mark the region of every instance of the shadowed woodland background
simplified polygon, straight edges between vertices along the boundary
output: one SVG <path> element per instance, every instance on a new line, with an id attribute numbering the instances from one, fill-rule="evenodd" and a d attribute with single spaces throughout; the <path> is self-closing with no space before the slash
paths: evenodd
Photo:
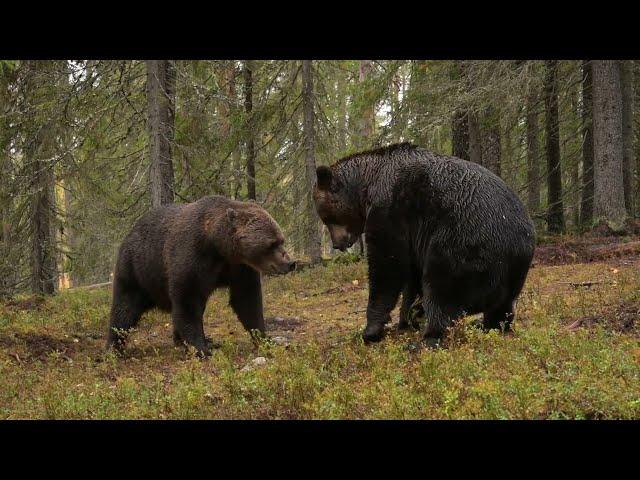
<path id="1" fill-rule="evenodd" d="M 570 233 L 583 234 L 595 228 L 615 234 L 638 228 L 635 219 L 640 211 L 637 124 L 638 61 L 230 61 L 0 61 L 0 297 L 22 292 L 54 293 L 57 289 L 109 281 L 119 244 L 136 219 L 153 206 L 169 202 L 188 202 L 213 193 L 237 199 L 256 199 L 282 226 L 293 254 L 315 262 L 330 254 L 330 242 L 315 213 L 311 197 L 316 165 L 330 164 L 342 156 L 379 145 L 407 140 L 438 152 L 481 163 L 501 176 L 524 200 L 540 235 Z"/>

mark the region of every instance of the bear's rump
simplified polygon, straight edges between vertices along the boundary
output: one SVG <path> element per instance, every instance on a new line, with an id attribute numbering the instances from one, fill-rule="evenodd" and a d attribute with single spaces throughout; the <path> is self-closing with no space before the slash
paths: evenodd
<path id="1" fill-rule="evenodd" d="M 444 273 L 440 271 L 436 272 L 427 268 L 423 278 L 423 283 L 426 287 L 427 293 L 436 303 L 445 306 L 462 308 L 468 314 L 479 313 L 505 301 L 509 294 L 509 290 L 504 279 L 502 272 L 491 271 L 490 269 L 480 270 L 455 271 Z"/>
<path id="2" fill-rule="evenodd" d="M 165 311 L 171 311 L 171 303 L 168 292 L 166 277 L 162 262 L 157 260 L 151 261 L 141 262 L 135 265 L 136 269 L 136 278 L 141 288 L 155 306 Z"/>
<path id="3" fill-rule="evenodd" d="M 431 244 L 423 263 L 423 284 L 436 302 L 444 305 L 463 308 L 466 313 L 471 314 L 483 312 L 513 300 L 519 293 L 529 268 L 530 257 L 526 258 L 515 257 L 509 252 L 487 251 L 481 247 L 470 249 L 452 249 L 451 245 L 441 248 Z"/>

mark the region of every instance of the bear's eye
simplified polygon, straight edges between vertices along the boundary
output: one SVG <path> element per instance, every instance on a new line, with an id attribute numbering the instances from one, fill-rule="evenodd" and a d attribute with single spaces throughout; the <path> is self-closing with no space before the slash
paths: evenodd
<path id="1" fill-rule="evenodd" d="M 272 252 L 278 248 L 280 245 L 282 243 L 277 240 L 274 240 L 267 245 L 266 250 L 268 252 Z"/>

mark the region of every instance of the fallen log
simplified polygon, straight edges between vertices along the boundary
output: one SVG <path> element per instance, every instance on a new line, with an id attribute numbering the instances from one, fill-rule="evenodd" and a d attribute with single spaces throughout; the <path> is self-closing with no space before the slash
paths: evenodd
<path id="1" fill-rule="evenodd" d="M 640 254 L 640 241 L 633 241 L 631 242 L 613 244 L 589 248 L 587 252 L 588 255 L 592 261 L 614 257 L 619 257 L 631 255 Z"/>
<path id="2" fill-rule="evenodd" d="M 78 290 L 82 289 L 89 290 L 100 288 L 112 285 L 111 281 L 107 282 L 95 284 L 82 286 L 75 287 L 72 287 L 66 290 L 72 290 L 76 289 Z"/>
<path id="3" fill-rule="evenodd" d="M 640 255 L 640 241 L 636 240 L 628 242 L 619 242 L 603 244 L 592 244 L 572 242 L 539 245 L 536 249 L 532 266 L 558 265 L 602 261 L 612 258 L 619 258 Z"/>

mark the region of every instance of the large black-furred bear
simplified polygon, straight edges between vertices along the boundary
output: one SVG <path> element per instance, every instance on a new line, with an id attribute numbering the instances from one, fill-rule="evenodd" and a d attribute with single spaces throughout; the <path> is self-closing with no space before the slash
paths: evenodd
<path id="1" fill-rule="evenodd" d="M 113 300 L 107 346 L 122 352 L 127 332 L 136 325 L 144 312 L 154 306 L 172 313 L 174 343 L 192 345 L 201 354 L 209 354 L 210 343 L 205 337 L 203 327 L 203 315 L 208 297 L 218 287 L 229 287 L 231 306 L 247 331 L 265 333 L 261 286 L 261 273 L 285 273 L 294 269 L 295 265 L 283 247 L 284 237 L 277 223 L 265 210 L 256 203 L 235 201 L 219 196 L 209 196 L 188 204 L 170 204 L 152 210 L 139 219 L 120 247 L 113 283 Z"/>
<path id="2" fill-rule="evenodd" d="M 427 320 L 422 336 L 428 345 L 436 345 L 451 322 L 465 314 L 483 313 L 483 327 L 509 329 L 514 317 L 514 304 L 524 284 L 534 252 L 534 227 L 521 201 L 499 177 L 480 165 L 452 157 L 435 154 L 417 146 L 404 143 L 355 154 L 340 160 L 330 167 L 318 167 L 314 199 L 319 216 L 329 229 L 334 248 L 344 250 L 353 244 L 364 231 L 366 240 L 370 285 L 366 327 L 363 333 L 364 341 L 378 341 L 402 291 L 399 329 L 409 325 L 410 307 L 420 294 Z"/>

